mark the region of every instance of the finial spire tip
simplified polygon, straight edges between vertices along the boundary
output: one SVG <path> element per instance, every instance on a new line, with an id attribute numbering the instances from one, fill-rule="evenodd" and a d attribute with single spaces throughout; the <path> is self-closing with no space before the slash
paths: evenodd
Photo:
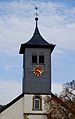
<path id="1" fill-rule="evenodd" d="M 37 9 L 38 11 L 38 7 L 35 7 L 36 12 L 35 13 L 35 17 L 36 15 L 35 19 L 36 23 L 36 28 L 37 26 L 38 16 Z"/>
<path id="2" fill-rule="evenodd" d="M 36 12 L 35 13 L 36 18 L 38 18 L 38 12 L 37 14 L 38 7 L 35 7 Z"/>

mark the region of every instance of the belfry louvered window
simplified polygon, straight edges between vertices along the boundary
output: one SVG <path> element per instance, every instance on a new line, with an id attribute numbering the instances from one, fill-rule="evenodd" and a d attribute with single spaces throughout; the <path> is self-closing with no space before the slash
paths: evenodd
<path id="1" fill-rule="evenodd" d="M 32 63 L 37 63 L 37 53 L 33 53 L 32 56 Z"/>
<path id="2" fill-rule="evenodd" d="M 44 63 L 44 57 L 45 56 L 41 55 L 39 57 L 39 63 Z"/>

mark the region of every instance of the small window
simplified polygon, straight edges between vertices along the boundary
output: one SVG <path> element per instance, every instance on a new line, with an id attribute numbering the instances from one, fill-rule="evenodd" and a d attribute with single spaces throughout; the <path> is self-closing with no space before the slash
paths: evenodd
<path id="1" fill-rule="evenodd" d="M 38 110 L 42 110 L 42 100 L 41 96 L 33 96 L 33 110 L 40 111 Z"/>
<path id="2" fill-rule="evenodd" d="M 39 63 L 44 63 L 44 56 L 40 55 L 42 56 L 39 56 Z"/>
<path id="3" fill-rule="evenodd" d="M 32 63 L 37 63 L 37 55 L 33 55 L 32 58 Z"/>
<path id="4" fill-rule="evenodd" d="M 36 97 L 34 104 L 35 111 L 36 110 L 38 110 L 40 106 L 40 100 L 37 98 Z"/>

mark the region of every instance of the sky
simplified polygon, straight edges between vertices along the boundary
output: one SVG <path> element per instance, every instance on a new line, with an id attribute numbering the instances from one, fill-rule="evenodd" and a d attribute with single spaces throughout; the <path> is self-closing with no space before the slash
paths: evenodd
<path id="1" fill-rule="evenodd" d="M 75 0 L 0 0 L 0 104 L 6 104 L 22 93 L 22 85 L 23 71 L 22 66 L 23 68 L 23 61 L 22 56 L 23 55 L 19 54 L 19 51 L 21 44 L 27 42 L 32 36 L 34 32 L 35 26 L 35 5 L 39 8 L 38 12 L 38 16 L 39 20 L 38 23 L 39 30 L 44 39 L 48 42 L 54 44 L 56 44 L 56 46 L 51 56 L 52 56 L 52 67 L 51 65 L 52 73 L 52 92 L 55 93 L 59 94 L 62 90 L 62 85 L 73 80 L 75 80 Z"/>

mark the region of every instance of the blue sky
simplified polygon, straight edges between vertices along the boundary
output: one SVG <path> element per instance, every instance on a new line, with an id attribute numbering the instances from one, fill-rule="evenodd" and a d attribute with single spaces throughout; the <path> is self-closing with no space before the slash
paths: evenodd
<path id="1" fill-rule="evenodd" d="M 62 84 L 75 80 L 75 1 L 73 0 L 41 0 L 41 3 L 40 0 L 0 0 L 0 104 L 5 104 L 9 102 L 21 93 L 22 85 L 22 73 L 23 75 L 22 68 L 22 55 L 19 54 L 19 50 L 21 43 L 28 41 L 31 37 L 34 31 L 35 27 L 35 19 L 34 21 L 35 15 L 35 6 L 38 6 L 39 10 L 38 12 L 39 16 L 39 28 L 40 32 L 44 39 L 48 41 L 50 43 L 56 44 L 56 46 L 52 54 L 52 91 L 59 94 L 62 88 Z"/>

